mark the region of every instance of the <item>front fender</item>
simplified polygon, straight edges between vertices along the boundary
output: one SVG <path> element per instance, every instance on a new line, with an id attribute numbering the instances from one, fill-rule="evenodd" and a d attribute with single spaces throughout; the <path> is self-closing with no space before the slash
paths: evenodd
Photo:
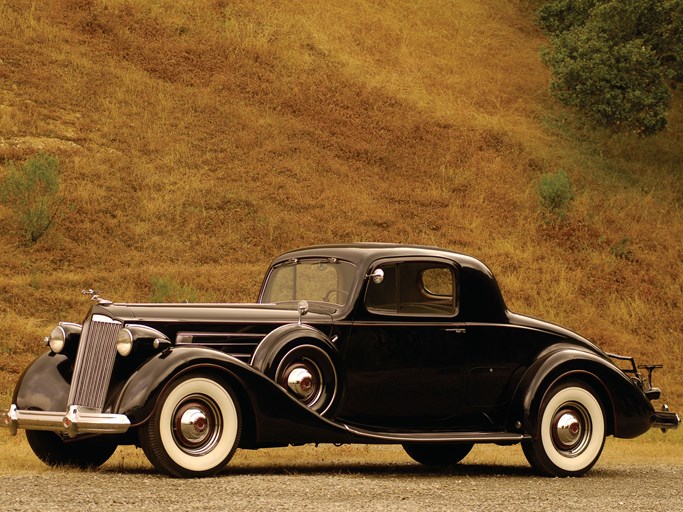
<path id="1" fill-rule="evenodd" d="M 14 391 L 12 403 L 17 405 L 20 410 L 66 411 L 72 373 L 72 361 L 64 355 L 47 352 L 36 359 L 26 368 L 19 378 Z"/>
<path id="2" fill-rule="evenodd" d="M 145 362 L 127 381 L 111 406 L 111 412 L 127 415 L 133 427 L 147 421 L 157 405 L 157 399 L 166 384 L 178 376 L 190 371 L 211 371 L 223 377 L 237 394 L 243 408 L 242 412 L 248 414 L 242 434 L 241 447 L 276 446 L 314 442 L 349 442 L 356 438 L 344 428 L 323 418 L 292 397 L 288 393 L 259 371 L 231 356 L 210 348 L 187 346 L 176 346 L 156 355 Z"/>
<path id="3" fill-rule="evenodd" d="M 203 347 L 189 346 L 177 346 L 166 350 L 152 357 L 139 367 L 123 385 L 120 392 L 111 397 L 106 409 L 121 414 L 127 415 L 133 424 L 144 423 L 154 410 L 155 404 L 154 396 L 158 394 L 168 381 L 187 370 L 213 369 L 225 374 L 239 381 L 239 373 L 254 371 L 247 365 L 232 356 L 216 350 Z"/>
<path id="4" fill-rule="evenodd" d="M 520 422 L 522 432 L 536 436 L 540 406 L 547 391 L 555 384 L 566 379 L 574 379 L 583 381 L 591 385 L 599 396 L 605 410 L 608 433 L 618 437 L 628 438 L 635 437 L 647 431 L 651 426 L 654 409 L 644 393 L 615 365 L 597 354 L 573 348 L 561 348 L 534 362 L 526 372 L 518 385 L 509 414 L 509 430 L 519 430 L 515 422 Z"/>

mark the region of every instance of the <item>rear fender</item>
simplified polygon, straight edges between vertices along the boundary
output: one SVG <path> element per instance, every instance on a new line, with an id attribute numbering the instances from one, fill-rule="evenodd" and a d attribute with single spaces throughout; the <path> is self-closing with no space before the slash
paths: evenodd
<path id="1" fill-rule="evenodd" d="M 590 352 L 568 348 L 555 351 L 538 360 L 528 369 L 517 388 L 508 417 L 508 429 L 536 436 L 539 410 L 544 397 L 550 388 L 564 380 L 571 379 L 582 381 L 591 386 L 599 396 L 605 411 L 606 421 L 606 433 L 625 438 L 635 437 L 649 430 L 654 409 L 641 390 L 633 384 L 629 378 L 610 361 Z"/>

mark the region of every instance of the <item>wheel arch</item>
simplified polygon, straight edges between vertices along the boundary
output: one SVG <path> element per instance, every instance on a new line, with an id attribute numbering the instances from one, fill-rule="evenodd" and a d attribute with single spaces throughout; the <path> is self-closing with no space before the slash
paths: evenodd
<path id="1" fill-rule="evenodd" d="M 521 431 L 534 436 L 537 429 L 540 406 L 549 390 L 567 380 L 575 380 L 585 383 L 595 391 L 602 405 L 605 416 L 606 435 L 614 435 L 618 437 L 634 437 L 649 429 L 652 407 L 639 389 L 612 363 L 596 354 L 571 348 L 557 350 L 538 360 L 530 366 L 517 387 L 508 416 L 508 429 Z"/>
<path id="2" fill-rule="evenodd" d="M 257 423 L 254 411 L 253 400 L 242 374 L 250 370 L 244 363 L 217 351 L 200 347 L 184 347 L 166 351 L 149 360 L 134 373 L 123 386 L 114 403 L 110 406 L 114 411 L 127 415 L 131 421 L 132 426 L 136 427 L 147 422 L 154 412 L 158 404 L 159 397 L 166 388 L 178 379 L 190 373 L 197 372 L 214 375 L 217 381 L 230 387 L 238 400 L 242 416 L 244 441 L 248 442 L 257 432 Z"/>

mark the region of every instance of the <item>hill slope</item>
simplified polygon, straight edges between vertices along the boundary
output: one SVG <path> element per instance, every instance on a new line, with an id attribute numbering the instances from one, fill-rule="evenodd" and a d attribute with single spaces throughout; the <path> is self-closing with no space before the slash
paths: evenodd
<path id="1" fill-rule="evenodd" d="M 676 96 L 668 133 L 646 140 L 594 132 L 551 101 L 547 91 L 548 75 L 538 56 L 544 39 L 533 24 L 527 1 L 434 1 L 418 7 L 414 2 L 325 1 L 321 7 L 293 1 L 274 6 L 248 1 L 150 2 L 142 0 L 0 1 L 0 178 L 11 161 L 21 161 L 41 149 L 60 156 L 63 207 L 54 227 L 33 247 L 22 244 L 11 209 L 0 206 L 0 329 L 0 386 L 5 397 L 18 371 L 40 349 L 37 342 L 58 320 L 79 321 L 88 306 L 79 290 L 93 286 L 113 300 L 150 300 L 160 281 L 197 300 L 253 301 L 268 260 L 282 250 L 313 243 L 387 241 L 445 246 L 481 257 L 497 274 L 511 309 L 556 321 L 595 340 L 606 349 L 667 365 L 657 380 L 675 406 L 683 406 L 683 334 L 680 327 L 683 280 L 681 197 L 683 124 L 680 92 Z M 558 226 L 544 223 L 535 187 L 539 176 L 562 169 L 570 175 L 576 198 L 568 218 Z"/>

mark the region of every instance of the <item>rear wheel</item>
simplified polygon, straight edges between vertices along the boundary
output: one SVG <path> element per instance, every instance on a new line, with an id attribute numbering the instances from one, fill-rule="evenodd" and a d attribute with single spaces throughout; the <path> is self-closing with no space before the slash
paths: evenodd
<path id="1" fill-rule="evenodd" d="M 51 466 L 70 466 L 84 469 L 98 467 L 108 460 L 117 448 L 117 444 L 105 436 L 91 437 L 83 439 L 66 439 L 53 432 L 45 431 L 27 430 L 26 435 L 29 445 L 36 456 L 44 463 Z"/>
<path id="2" fill-rule="evenodd" d="M 407 454 L 415 461 L 428 466 L 444 466 L 456 464 L 466 457 L 473 447 L 473 443 L 460 443 L 458 444 L 404 444 L 403 447 Z"/>
<path id="3" fill-rule="evenodd" d="M 232 457 L 237 447 L 241 431 L 241 419 L 239 405 L 231 390 L 210 376 L 202 374 L 190 374 L 174 382 L 161 394 L 156 411 L 152 417 L 139 431 L 141 445 L 150 462 L 159 470 L 172 476 L 181 477 L 201 477 L 213 475 L 224 467 Z"/>
<path id="4" fill-rule="evenodd" d="M 605 439 L 605 418 L 602 406 L 595 392 L 588 385 L 578 382 L 568 382 L 552 388 L 540 407 L 538 428 L 534 439 L 523 443 L 523 450 L 527 459 L 534 468 L 541 473 L 552 476 L 580 476 L 590 470 L 597 461 L 602 451 Z"/>

